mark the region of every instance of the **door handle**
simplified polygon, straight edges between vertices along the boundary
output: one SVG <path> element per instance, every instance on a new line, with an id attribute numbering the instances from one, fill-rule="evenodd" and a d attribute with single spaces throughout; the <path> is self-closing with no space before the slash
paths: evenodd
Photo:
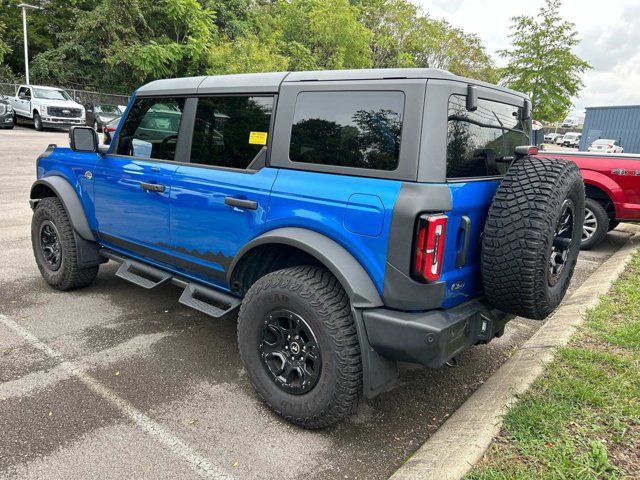
<path id="1" fill-rule="evenodd" d="M 142 190 L 158 192 L 161 193 L 165 191 L 165 186 L 161 184 L 160 184 L 141 182 L 140 187 Z"/>
<path id="2" fill-rule="evenodd" d="M 471 221 L 469 217 L 464 214 L 461 218 L 461 223 L 459 229 L 459 235 L 464 235 L 463 242 L 461 249 L 457 251 L 456 258 L 456 267 L 459 268 L 466 264 L 467 258 L 468 249 L 470 240 L 470 235 Z"/>
<path id="3" fill-rule="evenodd" d="M 258 202 L 251 200 L 237 198 L 228 196 L 224 198 L 224 203 L 229 206 L 241 208 L 251 210 L 256 210 L 258 207 Z"/>

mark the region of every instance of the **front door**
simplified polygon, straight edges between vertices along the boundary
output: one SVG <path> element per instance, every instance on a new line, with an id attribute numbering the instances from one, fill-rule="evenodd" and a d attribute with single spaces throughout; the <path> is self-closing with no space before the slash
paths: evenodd
<path id="1" fill-rule="evenodd" d="M 270 193 L 278 171 L 264 166 L 270 129 L 274 96 L 217 96 L 198 99 L 189 165 L 180 165 L 173 177 L 171 216 L 171 252 L 181 260 L 177 263 L 184 273 L 226 289 L 225 275 L 231 261 L 240 248 L 252 239 L 264 232 Z"/>
<path id="2" fill-rule="evenodd" d="M 98 161 L 93 174 L 94 180 L 95 206 L 98 234 L 102 243 L 112 248 L 134 256 L 169 263 L 167 255 L 170 251 L 170 204 L 172 179 L 177 167 L 176 149 L 180 124 L 185 103 L 185 98 L 142 98 L 134 100 L 121 129 L 117 144 L 112 146 L 110 152 Z"/>

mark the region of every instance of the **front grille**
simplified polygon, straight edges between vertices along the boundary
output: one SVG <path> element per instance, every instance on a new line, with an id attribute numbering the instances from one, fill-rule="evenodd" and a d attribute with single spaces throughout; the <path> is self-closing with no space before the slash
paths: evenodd
<path id="1" fill-rule="evenodd" d="M 47 113 L 51 116 L 66 118 L 77 118 L 82 116 L 82 110 L 77 108 L 55 107 L 47 107 Z"/>
<path id="2" fill-rule="evenodd" d="M 6 111 L 6 105 L 4 104 L 0 104 L 0 115 L 4 115 Z"/>

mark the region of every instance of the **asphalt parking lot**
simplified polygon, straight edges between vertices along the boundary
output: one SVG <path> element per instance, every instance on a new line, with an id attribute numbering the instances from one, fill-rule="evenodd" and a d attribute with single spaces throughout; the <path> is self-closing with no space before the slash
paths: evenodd
<path id="1" fill-rule="evenodd" d="M 235 320 L 217 321 L 177 303 L 180 290 L 172 286 L 146 291 L 115 277 L 116 264 L 103 264 L 96 282 L 88 288 L 66 293 L 54 291 L 43 282 L 33 259 L 30 240 L 29 188 L 35 177 L 35 157 L 49 144 L 67 145 L 67 132 L 37 132 L 28 127 L 17 127 L 12 131 L 0 131 L 0 286 L 0 478 L 217 478 L 225 475 L 233 478 L 379 479 L 386 478 L 542 324 L 520 319 L 510 322 L 503 337 L 485 346 L 475 347 L 461 356 L 459 367 L 435 371 L 412 365 L 403 365 L 400 385 L 394 390 L 362 404 L 357 415 L 336 426 L 318 432 L 304 431 L 284 422 L 261 403 L 247 380 L 237 351 Z M 614 230 L 596 250 L 581 253 L 572 287 L 576 287 L 626 240 L 628 234 Z"/>

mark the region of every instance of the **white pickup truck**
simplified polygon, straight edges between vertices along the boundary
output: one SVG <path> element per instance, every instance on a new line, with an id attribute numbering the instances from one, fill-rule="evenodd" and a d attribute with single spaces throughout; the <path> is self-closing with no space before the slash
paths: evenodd
<path id="1" fill-rule="evenodd" d="M 45 127 L 69 127 L 73 125 L 85 125 L 85 110 L 83 106 L 72 99 L 67 92 L 59 88 L 33 85 L 21 85 L 18 89 L 15 96 L 9 99 L 14 111 L 14 120 L 16 124 L 19 117 L 27 118 L 33 121 L 36 130 L 40 131 Z"/>

